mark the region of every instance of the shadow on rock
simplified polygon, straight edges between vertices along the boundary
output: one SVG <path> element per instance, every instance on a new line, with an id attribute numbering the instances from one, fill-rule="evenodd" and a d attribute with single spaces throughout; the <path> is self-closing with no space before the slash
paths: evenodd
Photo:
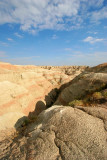
<path id="1" fill-rule="evenodd" d="M 55 88 L 53 89 L 46 95 L 44 101 L 45 99 L 45 104 L 44 102 L 40 100 L 37 102 L 36 102 L 34 111 L 33 112 L 29 112 L 29 115 L 27 116 L 22 117 L 19 119 L 17 121 L 14 126 L 17 131 L 18 131 L 22 128 L 26 128 L 24 127 L 27 126 L 29 124 L 30 124 L 36 120 L 38 115 L 44 110 L 50 107 L 54 104 L 62 90 L 69 86 L 72 82 L 72 81 L 69 82 L 64 84 L 59 87 L 61 88 Z"/>
<path id="2" fill-rule="evenodd" d="M 56 88 L 53 89 L 48 93 L 49 94 L 45 96 L 46 108 L 48 108 L 52 106 L 56 100 L 58 96 L 59 92 L 60 91 Z"/>
<path id="3" fill-rule="evenodd" d="M 35 121 L 38 115 L 45 109 L 46 109 L 46 106 L 44 102 L 42 101 L 38 101 L 35 106 L 35 108 L 33 112 L 29 112 L 29 115 L 28 116 L 24 116 L 17 120 L 17 121 L 14 126 L 17 131 L 20 131 L 20 129 Z"/>
<path id="4" fill-rule="evenodd" d="M 33 112 L 29 112 L 28 118 L 32 118 L 39 115 L 42 111 L 46 109 L 46 106 L 44 102 L 40 100 L 40 101 L 37 102 L 35 106 L 35 110 Z"/>

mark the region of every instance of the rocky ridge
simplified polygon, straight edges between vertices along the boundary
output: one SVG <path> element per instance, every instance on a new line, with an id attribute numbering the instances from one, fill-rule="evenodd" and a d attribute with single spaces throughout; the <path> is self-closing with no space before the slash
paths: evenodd
<path id="1" fill-rule="evenodd" d="M 83 99 L 88 95 L 93 96 L 91 95 L 95 92 L 98 92 L 104 90 L 106 90 L 107 88 L 107 64 L 100 65 L 96 67 L 91 68 L 84 72 L 79 75 L 72 80 L 71 84 L 62 91 L 59 96 L 56 102 L 54 103 L 57 105 L 68 105 L 69 103 L 70 102 L 74 100 L 79 100 Z"/>

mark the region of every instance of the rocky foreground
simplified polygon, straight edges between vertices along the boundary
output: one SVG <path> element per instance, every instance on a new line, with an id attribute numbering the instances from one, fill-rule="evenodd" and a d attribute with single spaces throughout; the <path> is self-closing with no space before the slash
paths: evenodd
<path id="1" fill-rule="evenodd" d="M 1 103 L 0 109 L 1 113 L 0 122 L 1 135 L 0 144 L 0 159 L 3 160 L 72 160 L 107 160 L 107 63 L 92 68 L 84 67 L 68 67 L 69 72 L 66 71 L 67 67 L 60 67 L 56 70 L 57 67 L 53 67 L 17 66 L 13 66 L 9 64 L 1 64 L 0 72 L 1 89 L 0 103 Z M 11 132 L 12 128 L 17 131 Z M 38 103 L 39 100 L 42 103 Z M 34 103 L 39 105 L 33 105 Z M 41 96 L 37 95 L 41 94 Z"/>

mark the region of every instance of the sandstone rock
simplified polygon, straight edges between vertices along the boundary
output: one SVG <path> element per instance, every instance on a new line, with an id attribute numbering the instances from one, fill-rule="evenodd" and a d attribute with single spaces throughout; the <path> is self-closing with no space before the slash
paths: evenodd
<path id="1" fill-rule="evenodd" d="M 84 111 L 83 111 L 79 109 L 65 106 L 66 107 L 60 106 L 54 106 L 42 112 L 38 117 L 37 121 L 28 127 L 24 136 L 15 138 L 12 143 L 8 145 L 7 140 L 4 145 L 6 145 L 4 147 L 2 142 L 0 143 L 3 149 L 3 150 L 0 155 L 0 159 L 5 159 L 12 160 L 16 159 L 25 160 L 32 160 L 30 159 L 39 160 L 58 160 L 72 160 L 70 159 L 77 160 L 106 160 L 107 158 L 107 141 L 106 143 L 107 135 L 107 130 L 106 126 L 107 122 L 107 110 L 104 108 L 94 108 L 88 107 L 90 108 L 85 108 Z"/>
<path id="2" fill-rule="evenodd" d="M 19 118 L 20 120 L 20 118 L 25 116 L 23 113 L 19 112 L 11 112 L 7 113 L 2 116 L 0 116 L 0 130 L 6 130 L 12 128 L 13 128 L 13 127 L 17 121 Z"/>

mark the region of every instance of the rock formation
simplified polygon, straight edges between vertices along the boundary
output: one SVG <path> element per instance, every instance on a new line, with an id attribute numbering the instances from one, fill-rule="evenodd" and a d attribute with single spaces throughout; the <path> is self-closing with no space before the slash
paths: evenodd
<path id="1" fill-rule="evenodd" d="M 38 114 L 43 110 L 52 105 L 55 101 L 57 95 L 57 91 L 60 87 L 61 85 L 66 84 L 71 80 L 77 75 L 77 73 L 71 76 L 69 76 L 63 72 L 63 69 L 58 71 L 51 69 L 53 70 L 44 69 L 38 66 L 23 66 L 13 65 L 6 63 L 0 63 L 0 130 L 6 129 L 7 128 L 11 128 L 19 118 L 25 115 L 26 116 L 30 113 L 28 112 L 33 112 L 35 109 L 37 114 Z M 78 71 L 78 75 L 79 74 L 87 67 L 81 67 L 83 66 L 79 67 L 73 68 L 73 71 Z M 39 106 L 39 107 L 36 106 L 40 105 Z M 72 66 L 71 69 L 72 71 Z"/>
<path id="2" fill-rule="evenodd" d="M 73 76 L 76 75 L 77 76 L 79 74 L 81 74 L 79 73 L 89 68 L 88 66 L 41 66 L 41 68 L 48 69 L 48 70 L 52 70 L 59 71 L 67 75 Z"/>
<path id="3" fill-rule="evenodd" d="M 1 112 L 0 123 L 1 130 L 0 135 L 0 159 L 3 160 L 69 160 L 107 160 L 107 63 L 95 67 L 89 68 L 80 67 L 77 75 L 76 71 L 78 67 L 76 67 L 75 73 L 73 78 L 73 72 L 70 67 L 65 67 L 31 66 L 15 66 L 8 64 L 3 64 L 3 62 L 0 66 L 0 77 L 1 99 L 0 114 Z M 66 72 L 66 68 L 68 69 L 70 68 L 70 72 Z M 16 131 L 9 129 L 15 127 Z"/>
<path id="4" fill-rule="evenodd" d="M 29 125 L 28 126 L 26 131 L 23 136 L 20 136 L 9 141 L 6 141 L 5 139 L 4 143 L 1 143 L 0 151 L 2 153 L 0 157 L 1 160 L 5 159 L 12 160 L 48 160 L 72 160 L 70 159 L 77 160 L 106 160 L 107 158 L 107 145 L 106 141 L 107 137 L 107 118 L 106 109 L 104 108 L 92 108 L 90 107 L 83 110 L 66 106 L 65 107 L 61 106 L 53 106 L 40 114 L 35 122 Z"/>
<path id="5" fill-rule="evenodd" d="M 99 91 L 107 88 L 107 64 L 103 65 L 100 65 L 96 67 L 91 68 L 77 76 L 74 80 L 72 80 L 71 84 L 62 91 L 57 100 L 55 103 L 57 105 L 68 105 L 70 101 L 72 101 L 76 99 L 81 99 L 85 98 L 86 95 L 89 94 L 93 93 L 97 91 Z"/>

